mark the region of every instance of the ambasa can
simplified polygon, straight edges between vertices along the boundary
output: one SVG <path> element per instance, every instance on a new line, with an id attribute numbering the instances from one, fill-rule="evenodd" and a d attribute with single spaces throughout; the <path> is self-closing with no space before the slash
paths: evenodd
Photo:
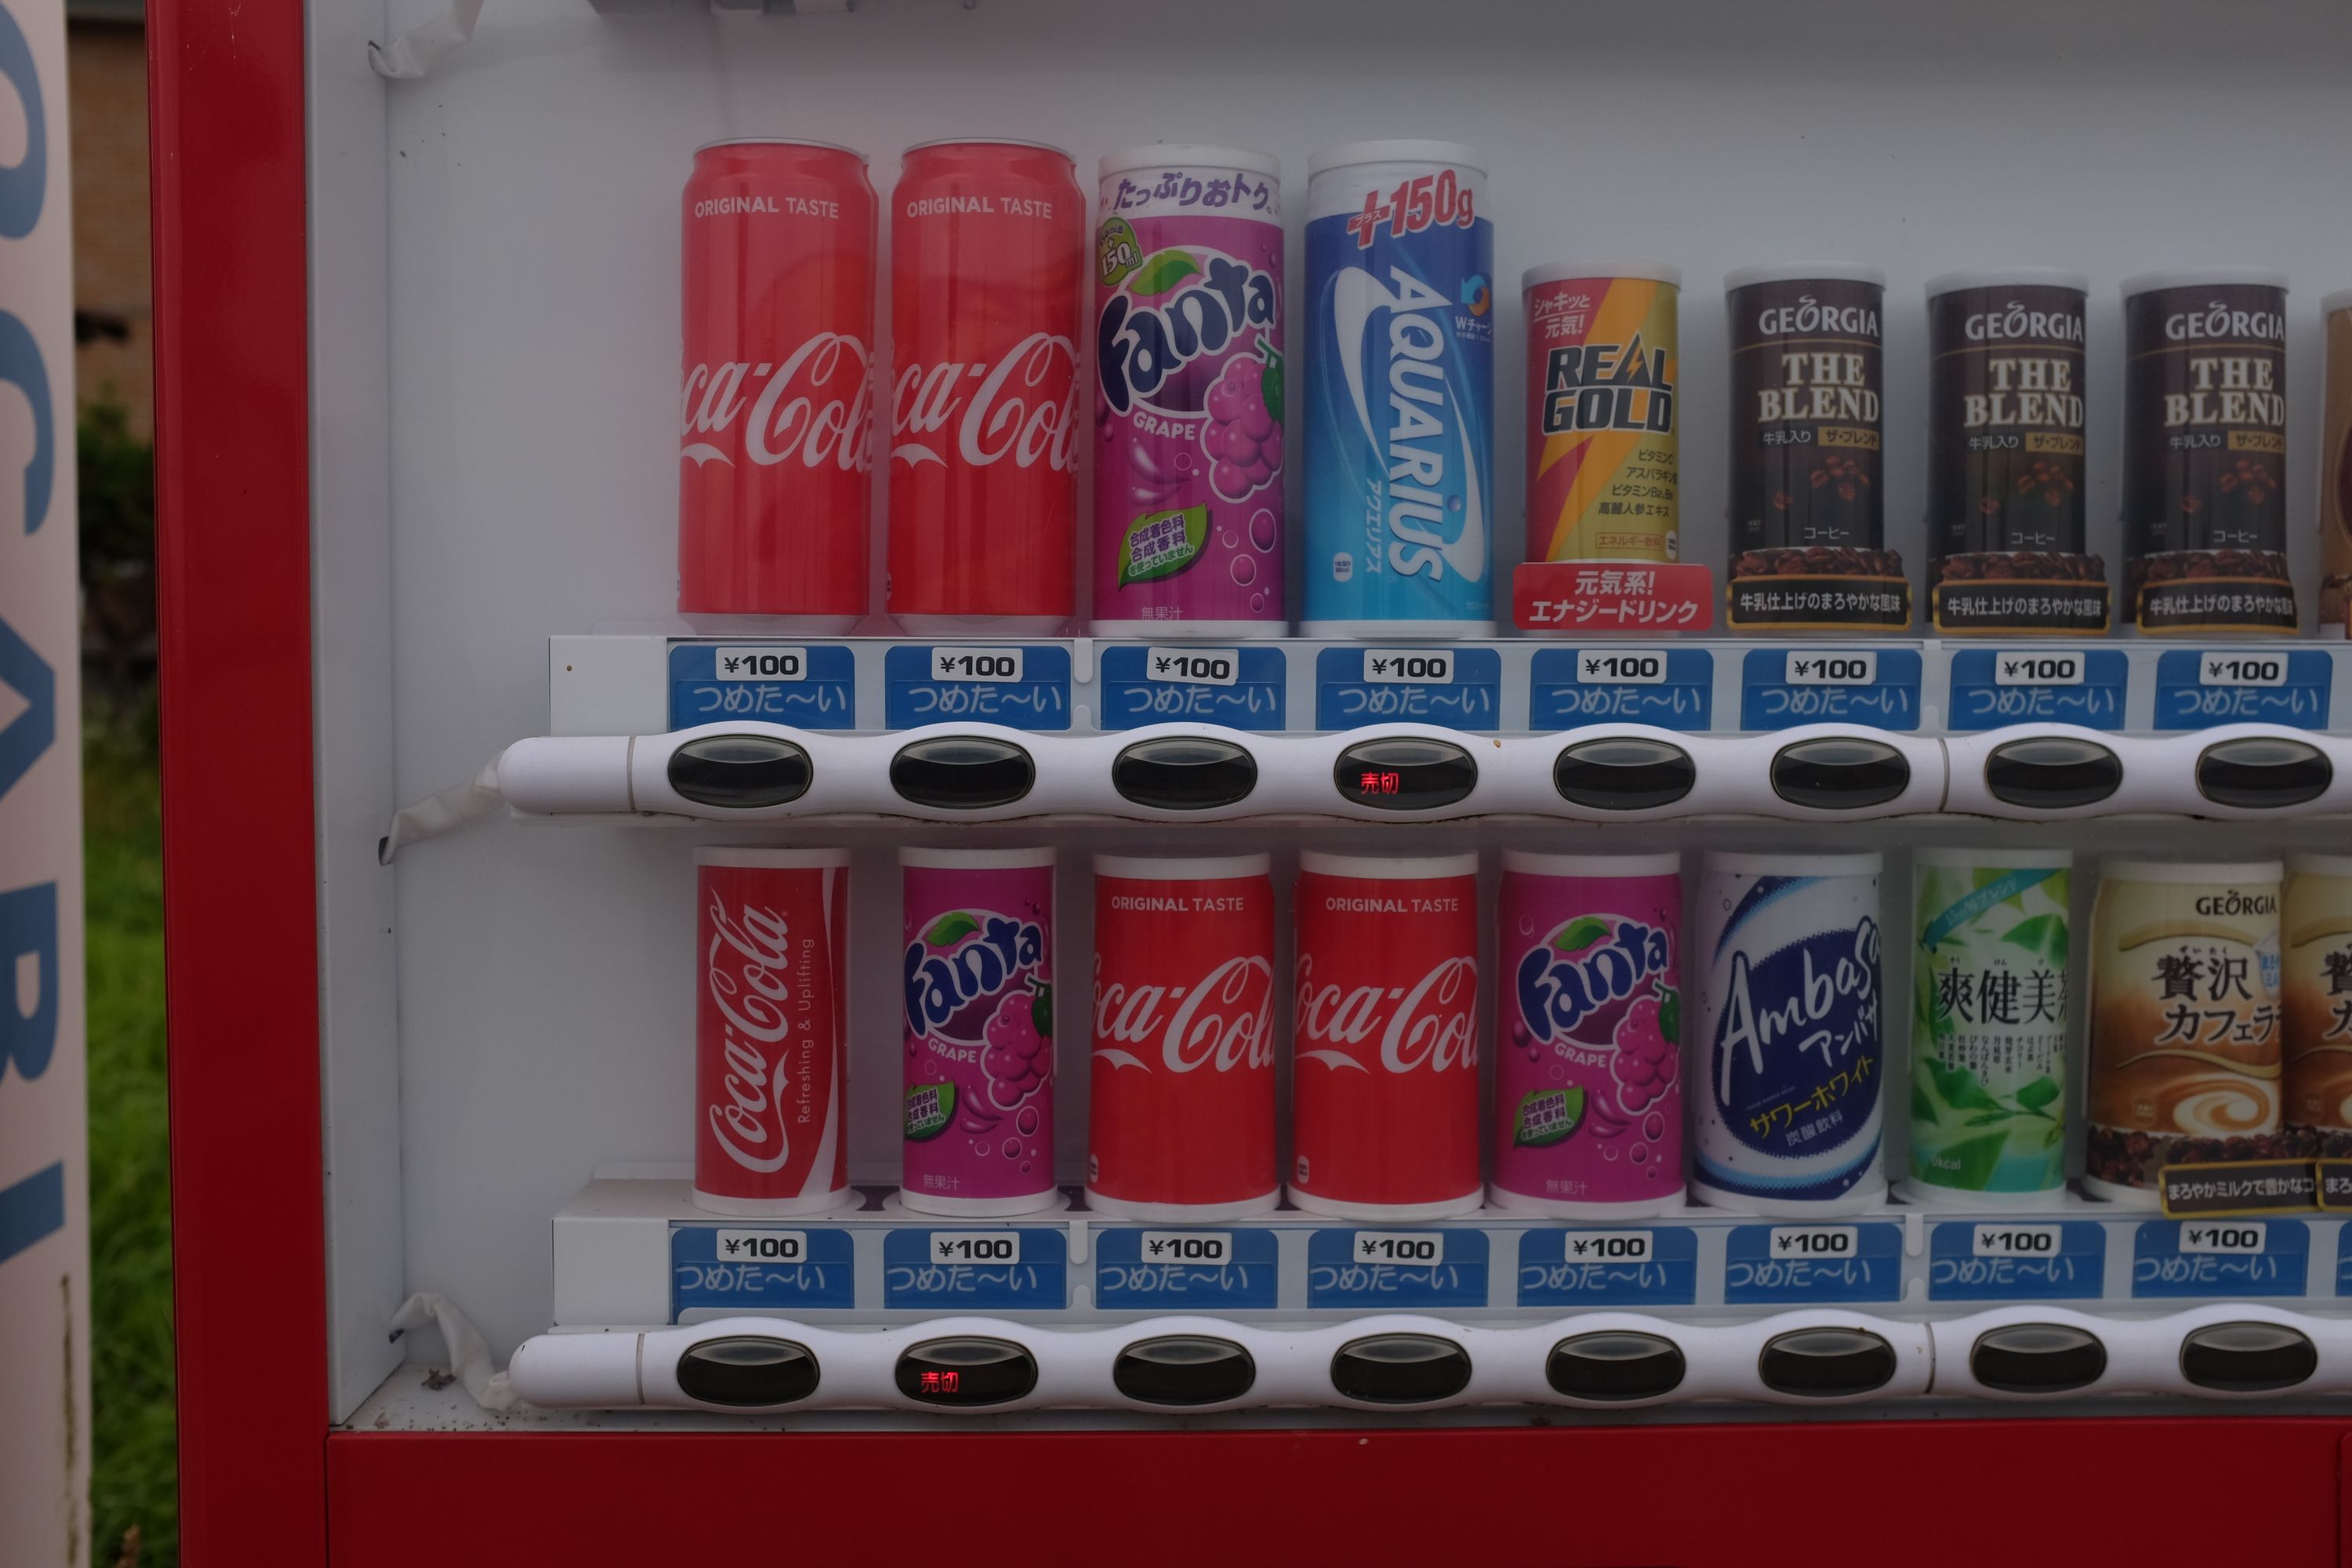
<path id="1" fill-rule="evenodd" d="M 1814 263 L 1741 268 L 1726 277 L 1731 343 L 1730 562 L 1727 595 L 1728 630 L 1905 629 L 1910 625 L 1909 585 L 1898 553 L 1884 547 L 1882 276 L 1876 269 L 1841 264 Z"/>
<path id="2" fill-rule="evenodd" d="M 1526 270 L 1521 280 L 1527 325 L 1527 561 L 1608 561 L 1669 563 L 1680 560 L 1679 516 L 1677 269 L 1660 261 L 1559 262 Z"/>
<path id="3" fill-rule="evenodd" d="M 2127 595 L 2132 620 L 2143 632 L 2294 631 L 2298 615 L 2285 552 L 2285 278 L 2256 268 L 2221 268 L 2203 271 L 2145 275 L 2123 284 L 2126 338 L 2124 505 Z"/>
<path id="4" fill-rule="evenodd" d="M 1638 1217 L 1662 1213 L 1683 1203 L 1680 964 L 1682 898 L 1678 855 L 1569 856 L 1506 851 L 1497 901 L 1498 1019 L 1492 1202 L 1501 1209 L 1573 1217 Z"/>
<path id="5" fill-rule="evenodd" d="M 1217 147 L 1161 145 L 1102 159 L 1095 263 L 1096 426 L 1093 630 L 1098 635 L 1222 638 L 1279 636 L 1285 631 L 1283 231 L 1279 163 L 1265 153 Z"/>
<path id="6" fill-rule="evenodd" d="M 902 1205 L 918 1213 L 992 1216 L 1039 1210 L 1057 1202 L 1054 1180 L 1053 889 L 1055 853 L 1051 848 L 958 850 L 901 849 L 905 1045 Z"/>
<path id="7" fill-rule="evenodd" d="M 730 616 L 783 617 L 778 627 L 837 635 L 866 615 L 874 420 L 871 346 L 875 314 L 877 204 L 863 155 L 824 142 L 741 139 L 698 148 L 682 201 L 683 386 L 681 392 L 678 610 L 716 630 Z"/>
<path id="8" fill-rule="evenodd" d="M 1995 1196 L 2011 1206 L 2048 1206 L 2064 1197 L 2071 853 L 2063 850 L 1923 849 L 1915 857 L 1912 972 L 1910 1164 L 1899 1189 L 1907 1201 L 1956 1205 Z"/>
<path id="9" fill-rule="evenodd" d="M 919 635 L 972 630 L 1037 634 L 1055 631 L 1073 614 L 1080 379 L 1076 338 L 1086 244 L 1086 209 L 1067 153 L 1034 142 L 955 141 L 921 144 L 907 152 L 891 205 L 893 362 L 887 608 L 907 631 Z"/>
<path id="10" fill-rule="evenodd" d="M 1296 897 L 1292 1205 L 1311 1213 L 1359 1219 L 1419 1220 L 1468 1213 L 1481 1205 L 1477 995 L 1478 899 L 1475 855 L 1390 859 L 1302 851 Z"/>
<path id="11" fill-rule="evenodd" d="M 1474 149 L 1443 142 L 1372 142 L 1335 148 L 1311 158 L 1307 232 L 1307 321 L 1304 636 L 1481 637 L 1494 631 L 1493 226 L 1485 214 L 1485 158 Z"/>
<path id="12" fill-rule="evenodd" d="M 2210 864 L 2110 858 L 2104 863 L 2093 916 L 2086 1192 L 2116 1201 L 2154 1207 L 2163 1166 L 2274 1157 L 2282 1154 L 2281 906 L 2284 867 L 2279 861 Z"/>
<path id="13" fill-rule="evenodd" d="M 2323 636 L 2342 637 L 2347 632 L 2347 585 L 2352 585 L 2352 289 L 2327 295 L 2323 300 L 2325 380 L 2319 506 L 2323 579 L 2319 627 Z"/>
<path id="14" fill-rule="evenodd" d="M 846 1103 L 847 1065 L 845 949 L 848 850 L 698 849 L 696 1144 L 691 1200 L 703 1210 L 737 1215 L 788 1215 L 825 1212 L 848 1205 Z"/>
<path id="15" fill-rule="evenodd" d="M 1275 905 L 1267 855 L 1146 858 L 1105 855 L 1095 857 L 1095 942 L 1089 1083 L 1088 1208 L 1114 1217 L 1170 1221 L 1214 1221 L 1270 1211 L 1278 1200 L 1274 1013 Z"/>
<path id="16" fill-rule="evenodd" d="M 1707 853 L 1703 861 L 1696 905 L 1701 989 L 1696 1067 L 1706 1079 L 1694 1085 L 1694 1193 L 1701 1202 L 1763 1215 L 1797 1217 L 1856 1212 L 1881 1200 L 1883 1027 L 1878 855 Z"/>
<path id="17" fill-rule="evenodd" d="M 2282 981 L 2284 1119 L 2305 1134 L 2296 1151 L 2337 1158 L 2352 1156 L 2352 857 L 2305 855 L 2289 858 L 2283 908 Z"/>
<path id="18" fill-rule="evenodd" d="M 2078 275 L 2051 268 L 2017 268 L 1948 275 L 1928 282 L 1930 466 L 1928 511 L 1930 619 L 1937 631 L 1951 633 L 2105 633 L 2110 617 L 2105 562 L 2085 552 L 2084 331 L 2086 281 Z"/>

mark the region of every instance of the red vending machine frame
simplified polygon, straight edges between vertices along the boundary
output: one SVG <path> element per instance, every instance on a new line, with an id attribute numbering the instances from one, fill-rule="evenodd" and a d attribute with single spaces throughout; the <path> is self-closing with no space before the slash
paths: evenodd
<path id="1" fill-rule="evenodd" d="M 312 620 L 303 10 L 298 0 L 182 0 L 151 9 L 166 906 L 182 1505 L 190 1568 L 669 1561 L 690 1552 L 680 1510 L 733 1495 L 791 1521 L 776 1545 L 727 1548 L 748 1562 L 903 1563 L 927 1548 L 903 1509 L 907 1495 L 1034 1498 L 1034 1520 L 995 1519 L 955 1544 L 967 1561 L 1755 1563 L 1882 1558 L 1970 1568 L 1989 1560 L 2082 1561 L 2158 1534 L 2169 1557 L 2221 1560 L 2252 1552 L 2278 1567 L 2346 1560 L 2342 1495 L 2352 1416 L 1759 1421 L 1227 1432 L 436 1435 L 331 1428 L 328 1387 L 312 698 Z M 2194 1449 L 2194 1489 L 2159 1490 L 2167 1457 Z"/>

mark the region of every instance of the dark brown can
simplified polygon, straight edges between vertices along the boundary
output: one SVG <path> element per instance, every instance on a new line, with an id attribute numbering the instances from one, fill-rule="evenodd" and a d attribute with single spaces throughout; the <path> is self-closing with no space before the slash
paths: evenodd
<path id="1" fill-rule="evenodd" d="M 1898 554 L 1884 548 L 1882 274 L 1860 267 L 1810 265 L 1743 268 L 1726 279 L 1732 353 L 1730 502 L 1731 558 L 1726 594 L 1727 629 L 1906 629 L 1910 622 L 1909 587 Z"/>
<path id="2" fill-rule="evenodd" d="M 1947 276 L 1927 284 L 1930 356 L 1929 616 L 1943 633 L 2105 633 L 2111 613 L 2104 562 L 2085 552 L 2084 279 L 2053 268 L 2025 268 Z"/>
<path id="3" fill-rule="evenodd" d="M 2285 555 L 2286 399 L 2284 278 L 2253 268 L 2219 268 L 2207 272 L 2146 276 L 2125 282 L 2126 368 L 2124 518 L 2130 616 L 2142 631 L 2293 631 L 2297 624 L 2295 595 Z"/>

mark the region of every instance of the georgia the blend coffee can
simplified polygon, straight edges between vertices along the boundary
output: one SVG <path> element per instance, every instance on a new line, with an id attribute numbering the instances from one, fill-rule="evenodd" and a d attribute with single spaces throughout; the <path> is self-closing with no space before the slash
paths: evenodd
<path id="1" fill-rule="evenodd" d="M 2321 301 L 2324 333 L 2324 401 L 2319 504 L 2323 579 L 2320 609 L 2320 629 L 2324 636 L 2342 636 L 2347 632 L 2347 588 L 2352 588 L 2352 289 L 2328 295 Z"/>
<path id="2" fill-rule="evenodd" d="M 1521 279 L 1527 326 L 1527 561 L 1612 561 L 1672 563 L 1680 560 L 1677 383 L 1679 270 L 1653 261 L 1570 262 L 1528 268 Z"/>
<path id="3" fill-rule="evenodd" d="M 2085 552 L 2084 301 L 2087 283 L 2081 276 L 2052 268 L 2019 268 L 1950 275 L 1929 281 L 1929 615 L 1937 632 L 1969 634 L 2105 633 L 2110 621 L 2105 562 Z"/>
<path id="4" fill-rule="evenodd" d="M 1497 1208 L 1574 1217 L 1641 1217 L 1682 1204 L 1683 1093 L 1680 1068 L 1682 895 L 1678 855 L 1574 856 L 1505 851 L 1497 902 L 1498 1030 L 1492 1200 Z"/>
<path id="5" fill-rule="evenodd" d="M 1266 1212 L 1278 1202 L 1275 1006 L 1275 900 L 1266 854 L 1216 858 L 1095 857 L 1095 956 L 1089 1078 L 1088 1208 L 1114 1217 L 1159 1221 L 1213 1221 Z"/>
<path id="6" fill-rule="evenodd" d="M 2127 595 L 2132 621 L 2144 632 L 2289 632 L 2298 625 L 2295 596 L 2285 554 L 2286 479 L 2285 279 L 2257 268 L 2222 268 L 2190 273 L 2150 274 L 2124 282 L 2126 343 L 2124 504 Z"/>
<path id="7" fill-rule="evenodd" d="M 1155 145 L 1102 158 L 1095 264 L 1096 442 L 1093 630 L 1097 635 L 1214 637 L 1281 636 L 1284 630 L 1286 369 L 1283 350 L 1284 237 L 1279 163 L 1268 154 L 1221 147 Z"/>
<path id="8" fill-rule="evenodd" d="M 1414 1220 L 1469 1213 L 1481 1205 L 1477 990 L 1478 893 L 1475 854 L 1418 858 L 1369 858 L 1303 850 L 1296 897 L 1292 1205 L 1311 1213 L 1359 1219 Z"/>
<path id="9" fill-rule="evenodd" d="M 1710 1205 L 1759 1215 L 1797 1217 L 1857 1212 L 1883 1198 L 1881 1080 L 1884 1071 L 1880 900 L 1881 855 L 1707 853 L 1703 859 L 1696 905 L 1695 963 L 1701 983 L 1696 1068 L 1705 1080 L 1694 1083 L 1694 1195 Z"/>
<path id="10" fill-rule="evenodd" d="M 2287 1123 L 2305 1135 L 2296 1152 L 2343 1158 L 2352 1154 L 2352 856 L 2298 855 L 2288 858 L 2283 912 L 2282 978 L 2284 1113 Z"/>
<path id="11" fill-rule="evenodd" d="M 1884 547 L 1882 272 L 1846 264 L 1812 263 L 1742 268 L 1726 277 L 1732 357 L 1729 484 L 1730 563 L 1727 593 L 1727 627 L 1732 631 L 1812 629 L 1906 629 L 1910 624 L 1910 588 L 1898 553 Z"/>
<path id="12" fill-rule="evenodd" d="M 696 1143 L 691 1200 L 699 1207 L 722 1214 L 780 1215 L 821 1213 L 848 1205 L 846 1102 L 847 1060 L 845 938 L 850 856 L 846 849 L 790 850 L 709 848 L 697 850 Z"/>
<path id="13" fill-rule="evenodd" d="M 903 1205 L 919 1213 L 994 1216 L 1043 1209 L 1055 1204 L 1053 901 L 1055 853 L 1052 848 L 963 850 L 901 849 L 904 1000 Z"/>

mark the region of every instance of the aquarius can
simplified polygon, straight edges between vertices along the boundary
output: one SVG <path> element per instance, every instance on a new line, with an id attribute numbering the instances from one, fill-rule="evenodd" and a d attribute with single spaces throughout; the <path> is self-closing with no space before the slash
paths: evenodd
<path id="1" fill-rule="evenodd" d="M 1528 269 L 1522 278 L 1527 331 L 1527 561 L 1609 561 L 1671 563 L 1680 560 L 1677 383 L 1679 271 L 1655 261 L 1561 262 Z"/>
<path id="2" fill-rule="evenodd" d="M 1638 1217 L 1662 1213 L 1683 1203 L 1680 965 L 1682 899 L 1678 855 L 1572 856 L 1506 851 L 1497 903 L 1498 1019 L 1492 1202 L 1504 1209 L 1573 1217 Z"/>
<path id="3" fill-rule="evenodd" d="M 1096 444 L 1093 628 L 1097 635 L 1223 638 L 1283 635 L 1285 622 L 1283 233 L 1279 162 L 1267 154 L 1221 147 L 1156 145 L 1101 159 L 1095 268 Z"/>
<path id="4" fill-rule="evenodd" d="M 1914 859 L 1910 1167 L 1900 1192 L 1909 1201 L 1950 1204 L 1995 1195 L 2011 1207 L 2054 1205 L 2064 1195 L 2071 853 L 2063 850 L 1924 849 Z"/>
<path id="5" fill-rule="evenodd" d="M 1485 214 L 1485 158 L 1473 149 L 1443 142 L 1369 142 L 1337 148 L 1311 158 L 1307 243 L 1308 282 L 1304 636 L 1475 637 L 1494 631 L 1493 226 Z"/>
<path id="6" fill-rule="evenodd" d="M 1701 996 L 1697 1058 L 1706 1081 L 1694 1085 L 1694 1194 L 1703 1202 L 1748 1213 L 1791 1217 L 1853 1213 L 1880 1201 L 1886 1186 L 1881 1168 L 1883 1041 L 1880 906 L 1881 855 L 1709 853 L 1704 858 L 1695 909 Z"/>
<path id="7" fill-rule="evenodd" d="M 2282 1135 L 2281 922 L 2282 862 L 2194 863 L 2116 858 L 2103 862 L 2092 924 L 2085 1190 L 2097 1196 L 2142 1207 L 2158 1205 L 2163 1167 L 2276 1157 L 2287 1152 Z"/>
<path id="8" fill-rule="evenodd" d="M 903 1205 L 919 1213 L 993 1216 L 1034 1211 L 1055 1205 L 1053 888 L 1055 856 L 1052 848 L 952 850 L 901 849 L 904 999 Z"/>
<path id="9" fill-rule="evenodd" d="M 2282 984 L 2284 1016 L 2284 1121 L 2304 1133 L 2298 1150 L 2335 1158 L 2352 1156 L 2352 857 L 2304 855 L 2288 858 L 2283 912 Z"/>

